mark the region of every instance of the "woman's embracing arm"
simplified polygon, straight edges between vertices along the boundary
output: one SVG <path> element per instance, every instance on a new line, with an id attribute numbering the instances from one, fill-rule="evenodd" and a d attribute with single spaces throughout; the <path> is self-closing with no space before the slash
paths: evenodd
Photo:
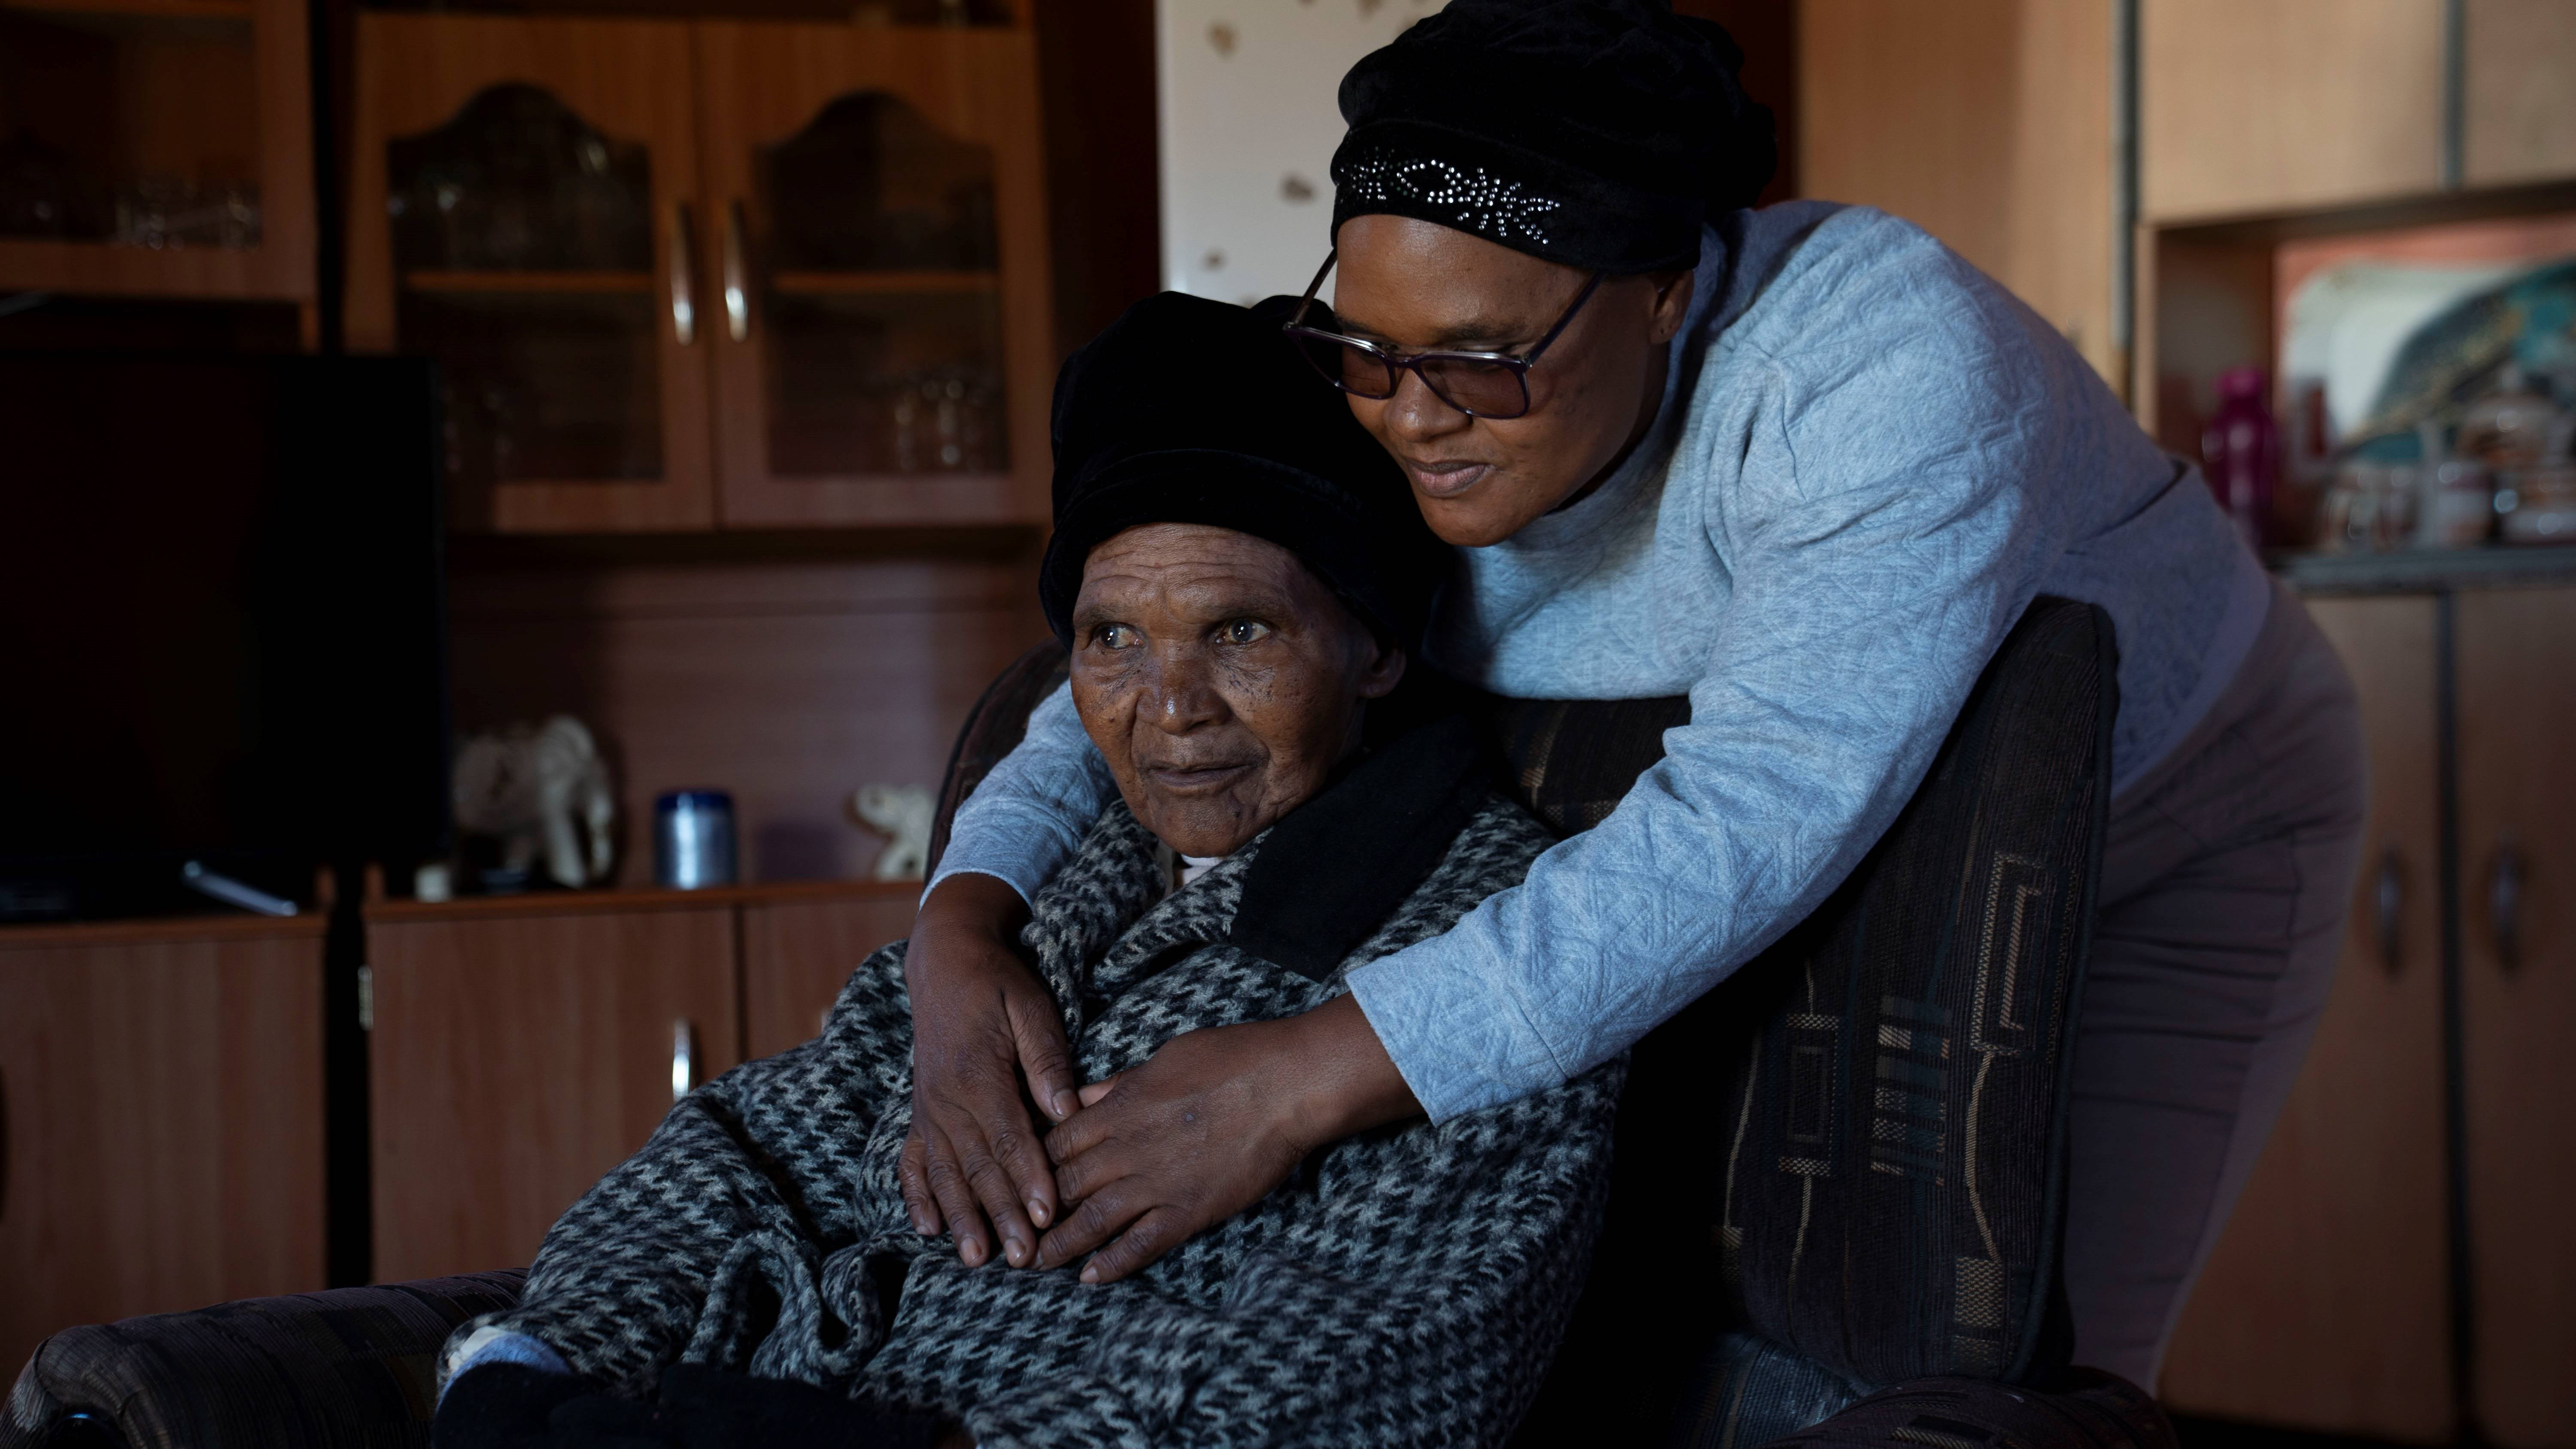
<path id="1" fill-rule="evenodd" d="M 1080 723 L 1067 685 L 1058 688 L 1032 712 L 1022 742 L 998 763 L 956 811 L 946 851 L 925 892 L 925 898 L 954 876 L 971 873 L 990 876 L 1009 884 L 1026 904 L 1069 858 L 1115 793 L 1115 781 Z"/>

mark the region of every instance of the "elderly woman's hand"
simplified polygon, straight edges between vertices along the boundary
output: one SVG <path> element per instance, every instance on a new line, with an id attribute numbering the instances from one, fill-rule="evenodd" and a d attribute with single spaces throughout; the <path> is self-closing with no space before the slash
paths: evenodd
<path id="1" fill-rule="evenodd" d="M 1308 1152 L 1356 1132 L 1418 1113 L 1421 1109 L 1354 1000 L 1345 996 L 1299 1017 L 1198 1030 L 1173 1038 L 1141 1066 L 1081 1090 L 1082 1108 L 1046 1139 L 1064 1201 L 1079 1204 L 1041 1242 L 1038 1264 L 1051 1269 L 1093 1252 L 1081 1278 L 1105 1283 L 1135 1273 L 1192 1236 L 1251 1206 L 1288 1178 Z"/>
<path id="2" fill-rule="evenodd" d="M 1075 1081 L 1058 1006 L 1013 947 L 1027 908 L 1012 886 L 990 876 L 967 874 L 946 880 L 925 900 L 906 950 L 905 971 L 914 1027 L 914 1115 L 900 1161 L 900 1186 L 913 1223 L 922 1233 L 952 1232 L 963 1263 L 978 1267 L 998 1251 L 1013 1266 L 1026 1266 L 1036 1258 L 1040 1231 L 1054 1221 L 1059 1200 L 1056 1181 L 1027 1102 L 1034 1098 L 1051 1120 L 1062 1120 L 1076 1109 Z"/>

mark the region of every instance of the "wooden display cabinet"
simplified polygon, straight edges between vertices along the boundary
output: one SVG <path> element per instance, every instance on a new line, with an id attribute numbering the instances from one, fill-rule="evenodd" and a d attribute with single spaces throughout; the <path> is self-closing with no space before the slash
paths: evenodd
<path id="1" fill-rule="evenodd" d="M 2576 925 L 2565 884 L 2576 876 L 2576 758 L 2566 750 L 2567 722 L 2576 718 L 2576 589 L 2558 584 L 2312 601 L 2309 606 L 2355 675 L 2370 752 L 2371 804 L 2346 950 L 2316 1038 L 2289 1103 L 2176 1329 L 2160 1392 L 2178 1410 L 2404 1443 L 2474 1442 L 2521 1449 L 2564 1445 L 2576 1402 L 2576 1263 L 2562 1206 L 2576 1186 L 2576 1079 L 2562 1042 L 2576 1016 Z M 2446 773 L 2456 788 L 2459 936 L 2444 939 L 2440 793 Z M 2435 713 L 2447 676 L 2456 700 L 2456 739 L 2446 760 Z M 2458 1041 L 2444 1043 L 2444 978 L 2457 962 Z M 2453 1383 L 2454 1328 L 2466 1326 L 2467 1383 Z M 2461 1136 L 2452 1140 L 2444 1120 L 2456 1070 Z M 2455 1265 L 2467 1268 L 2464 1326 L 2450 1290 Z M 2448 1203 L 2454 1162 L 2466 1221 L 2454 1225 Z M 2451 1258 L 2456 1228 L 2467 1259 Z"/>
<path id="2" fill-rule="evenodd" d="M 447 365 L 452 522 L 467 530 L 585 532 L 798 526 L 1027 524 L 1044 520 L 1052 321 L 1033 39 L 1025 29 L 536 19 L 366 13 L 360 16 L 348 321 L 354 348 L 429 352 Z"/>
<path id="3" fill-rule="evenodd" d="M 2568 82 L 2576 73 L 2576 0 L 2462 0 L 2464 58 L 2462 166 L 2469 186 L 2520 185 L 2576 175 L 2576 88 Z"/>
<path id="4" fill-rule="evenodd" d="M 875 950 L 910 933 L 920 887 L 916 882 L 869 887 L 834 884 L 799 887 L 769 887 L 742 908 L 742 947 L 747 1057 L 759 1059 L 813 1039 L 853 970 Z"/>
<path id="5" fill-rule="evenodd" d="M 372 906 L 367 927 L 372 996 L 370 1053 L 375 1275 L 382 1282 L 528 1264 L 553 1221 L 601 1176 L 642 1145 L 681 1091 L 741 1060 L 733 910 L 728 903 L 664 892 L 531 895 L 449 905 Z"/>
<path id="6" fill-rule="evenodd" d="M 2463 1049 L 2475 1366 L 2469 1401 L 2489 1442 L 2512 1449 L 2568 1445 L 2576 1416 L 2576 1240 L 2570 1240 L 2568 1203 L 2576 1191 L 2576 1077 L 2566 1044 L 2576 1021 L 2576 759 L 2569 728 L 2576 719 L 2576 589 L 2491 590 L 2458 598 L 2459 831 L 2463 897 Z"/>
<path id="7" fill-rule="evenodd" d="M 2360 700 L 2370 787 L 2359 877 L 2335 981 L 2297 1084 L 2180 1320 L 2160 1390 L 2177 1410 L 2419 1444 L 2447 1441 L 2451 1424 L 2444 1210 L 2435 689 L 2435 600 L 2422 596 L 2311 600 L 2309 608 L 2352 672 Z"/>
<path id="8" fill-rule="evenodd" d="M 2006 285 L 2068 338 L 2114 387 L 2124 383 L 2126 359 L 2115 330 L 2113 112 L 2109 94 L 2114 20 L 2110 4 L 2028 4 L 2021 0 L 1949 0 L 1938 6 L 1889 6 L 1876 0 L 1805 0 L 1799 9 L 1800 183 L 1805 195 L 1874 205 L 1917 223 Z"/>
<path id="9" fill-rule="evenodd" d="M 0 1363 L 12 1375 L 45 1336 L 69 1326 L 324 1287 L 323 922 L 306 917 L 287 920 L 224 919 L 0 929 Z"/>
<path id="10" fill-rule="evenodd" d="M 698 261 L 708 225 L 700 200 L 689 27 L 679 23 L 366 13 L 358 30 L 347 328 L 353 350 L 427 352 L 443 363 L 451 521 L 460 528 L 511 531 L 705 530 L 715 522 L 705 355 L 709 348 Z"/>
<path id="11" fill-rule="evenodd" d="M 1801 0 L 1799 172 L 1806 195 L 1877 206 L 1916 222 L 2011 289 L 2069 338 L 2171 449 L 2196 453 L 2197 414 L 2185 404 L 2224 367 L 2269 359 L 2271 249 L 2282 239 L 2565 208 L 2576 193 L 2576 89 L 2564 83 L 2576 55 L 2576 0 L 2460 0 L 2456 47 L 2443 0 L 2091 0 L 1961 0 L 1938 6 L 1890 6 L 1865 0 Z"/>
<path id="12" fill-rule="evenodd" d="M 850 972 L 870 951 L 908 932 L 917 884 L 817 882 L 694 891 L 551 892 L 445 903 L 377 903 L 367 908 L 375 1278 L 392 1281 L 529 1264 L 552 1223 L 604 1174 L 641 1147 L 681 1092 L 753 1056 L 773 1054 L 811 1038 Z"/>
<path id="13" fill-rule="evenodd" d="M 2444 185 L 2444 0 L 2151 0 L 2139 6 L 2139 212 L 2153 222 L 2200 220 L 2388 200 L 2437 191 Z"/>
<path id="14" fill-rule="evenodd" d="M 305 5 L 299 0 L 0 0 L 0 290 L 132 297 L 283 300 L 303 303 L 309 342 L 312 323 L 314 228 Z"/>
<path id="15" fill-rule="evenodd" d="M 1053 359 L 1033 39 L 1026 31 L 705 23 L 696 26 L 707 186 L 720 233 L 716 359 L 722 520 L 729 526 L 997 521 L 1041 517 Z"/>

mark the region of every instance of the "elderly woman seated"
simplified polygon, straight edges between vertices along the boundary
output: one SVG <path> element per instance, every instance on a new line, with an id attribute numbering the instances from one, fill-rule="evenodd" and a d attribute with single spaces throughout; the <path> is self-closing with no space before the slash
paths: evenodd
<path id="1" fill-rule="evenodd" d="M 898 942 L 858 966 L 817 1041 L 726 1074 L 678 1103 L 645 1147 L 577 1202 L 547 1236 L 517 1308 L 460 1327 L 445 1352 L 438 1443 L 924 1443 L 934 1431 L 982 1445 L 1499 1444 L 1528 1406 L 1582 1283 L 1605 1191 L 1619 1061 L 1553 1091 L 1435 1125 L 1419 1120 L 1323 1147 L 1279 1190 L 1128 1278 L 1095 1283 L 1074 1267 L 968 1266 L 908 1217 L 897 1166 L 911 1115 L 911 1031 Z M 1299 1014 L 1341 995 L 1349 969 L 1440 931 L 1522 874 L 1550 837 L 1491 788 L 1471 727 L 1398 691 L 1443 564 L 1392 465 L 1261 315 L 1168 294 L 1141 304 L 1069 363 L 1056 397 L 1056 525 L 1040 596 L 1071 657 L 1073 707 L 1113 771 L 1120 795 L 1033 904 L 1024 942 L 1063 1016 L 1079 1071 L 1096 1084 L 1136 1065 L 1181 1031 Z"/>

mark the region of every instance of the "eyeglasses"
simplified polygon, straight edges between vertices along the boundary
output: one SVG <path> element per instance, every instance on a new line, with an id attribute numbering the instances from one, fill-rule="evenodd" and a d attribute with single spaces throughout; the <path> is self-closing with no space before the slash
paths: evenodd
<path id="1" fill-rule="evenodd" d="M 1431 351 L 1404 355 L 1367 341 L 1303 325 L 1318 290 L 1337 259 L 1337 251 L 1327 257 L 1284 330 L 1319 374 L 1349 394 L 1378 401 L 1394 396 L 1403 372 L 1411 371 L 1443 402 L 1472 418 L 1511 419 L 1525 416 L 1532 408 L 1526 375 L 1598 288 L 1606 273 L 1595 273 L 1545 335 L 1523 355 L 1469 351 Z"/>

